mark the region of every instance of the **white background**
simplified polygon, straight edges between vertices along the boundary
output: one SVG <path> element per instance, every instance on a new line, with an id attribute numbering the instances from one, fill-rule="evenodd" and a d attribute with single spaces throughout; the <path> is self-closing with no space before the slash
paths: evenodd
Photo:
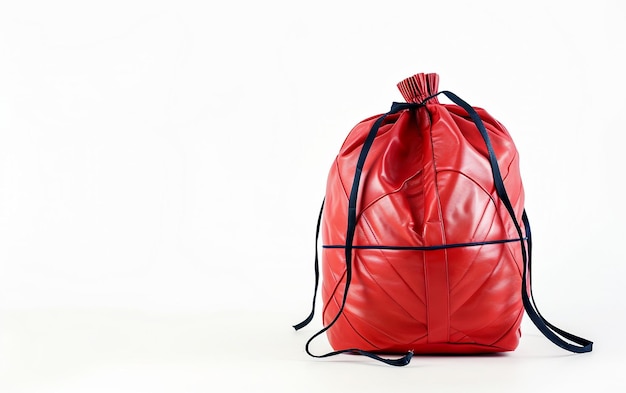
<path id="1" fill-rule="evenodd" d="M 626 9 L 620 1 L 403 1 L 196 1 L 119 1 L 0 2 L 0 392 L 52 392 L 367 391 L 427 390 L 449 391 L 558 391 L 576 387 L 610 392 L 626 387 L 624 345 L 625 216 L 623 201 Z M 438 72 L 442 88 L 453 91 L 474 105 L 483 107 L 507 126 L 520 151 L 523 177 L 535 241 L 534 290 L 543 314 L 553 323 L 597 342 L 592 354 L 571 355 L 553 346 L 526 320 L 520 349 L 503 357 L 416 357 L 408 368 L 397 369 L 359 358 L 311 359 L 303 351 L 305 340 L 321 326 L 319 315 L 311 326 L 296 334 L 289 326 L 307 315 L 312 291 L 314 226 L 331 162 L 351 127 L 363 118 L 386 111 L 392 102 L 402 99 L 394 84 L 417 72 Z M 323 338 L 312 347 L 319 353 L 329 349 Z"/>

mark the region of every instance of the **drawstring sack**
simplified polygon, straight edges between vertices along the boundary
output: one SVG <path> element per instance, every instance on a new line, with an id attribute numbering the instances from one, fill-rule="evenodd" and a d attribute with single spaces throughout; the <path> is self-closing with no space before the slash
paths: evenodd
<path id="1" fill-rule="evenodd" d="M 482 109 L 472 107 L 450 91 L 438 92 L 438 74 L 417 74 L 397 84 L 407 103 L 393 103 L 389 112 L 363 120 L 350 132 L 330 170 L 325 198 L 317 221 L 315 263 L 315 288 L 312 311 L 306 319 L 293 327 L 298 331 L 313 320 L 319 277 L 318 240 L 322 233 L 322 274 L 323 328 L 309 339 L 305 348 L 309 355 L 319 358 L 345 353 L 359 354 L 396 366 L 408 365 L 413 354 L 461 354 L 512 351 L 518 346 L 524 310 L 540 331 L 555 344 L 571 352 L 591 352 L 592 342 L 566 332 L 549 323 L 539 312 L 533 299 L 530 279 L 532 242 L 529 220 L 524 208 L 524 194 L 519 168 L 519 156 L 512 139 L 504 126 Z M 320 355 L 310 353 L 311 341 L 325 332 L 334 351 Z M 454 104 L 441 104 L 438 95 L 445 95 Z"/>

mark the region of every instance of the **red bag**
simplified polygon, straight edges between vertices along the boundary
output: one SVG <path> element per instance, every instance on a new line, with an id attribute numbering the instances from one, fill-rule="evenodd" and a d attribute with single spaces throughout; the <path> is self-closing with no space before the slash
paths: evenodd
<path id="1" fill-rule="evenodd" d="M 542 317 L 533 302 L 530 284 L 531 228 L 524 210 L 524 196 L 516 148 L 507 130 L 483 109 L 473 108 L 454 94 L 446 91 L 438 93 L 438 75 L 418 74 L 399 83 L 399 88 L 407 103 L 394 103 L 390 112 L 363 120 L 350 132 L 330 170 L 325 200 L 318 221 L 316 241 L 321 227 L 323 243 L 323 328 L 306 343 L 306 352 L 315 357 L 324 357 L 342 353 L 357 353 L 394 365 L 406 365 L 414 353 L 477 353 L 511 351 L 517 348 L 524 309 L 540 331 L 556 344 L 571 352 L 590 352 L 593 342 L 560 330 Z M 309 350 L 310 341 L 324 332 L 335 351 L 324 355 L 313 355 Z M 315 308 L 315 295 L 308 319 L 294 326 L 298 331 L 312 320 Z M 437 94 L 443 94 L 455 104 L 439 104 Z M 379 354 L 404 354 L 400 359 L 383 359 Z M 318 285 L 318 256 L 316 250 L 316 293 Z"/>

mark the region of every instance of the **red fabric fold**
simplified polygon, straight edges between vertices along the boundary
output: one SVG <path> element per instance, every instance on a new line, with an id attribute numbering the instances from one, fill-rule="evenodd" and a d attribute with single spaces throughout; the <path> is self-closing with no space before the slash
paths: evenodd
<path id="1" fill-rule="evenodd" d="M 421 103 L 427 98 L 437 93 L 438 91 L 439 76 L 435 73 L 418 73 L 411 77 L 405 79 L 397 84 L 400 91 L 406 102 L 413 103 Z M 431 103 L 439 103 L 436 97 L 430 100 Z"/>

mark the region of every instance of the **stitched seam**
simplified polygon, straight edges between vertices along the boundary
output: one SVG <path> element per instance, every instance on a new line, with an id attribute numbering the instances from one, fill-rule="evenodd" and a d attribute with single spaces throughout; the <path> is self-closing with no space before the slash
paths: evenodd
<path id="1" fill-rule="evenodd" d="M 429 115 L 428 117 L 429 123 L 429 139 L 431 146 L 431 150 L 434 179 L 435 192 L 437 200 L 437 205 L 441 231 L 442 244 L 446 244 L 447 242 L 445 235 L 445 229 L 442 212 L 441 202 L 439 190 L 437 164 L 435 157 L 435 152 L 432 129 L 433 130 L 432 118 L 427 106 L 425 108 Z M 448 268 L 448 255 L 447 250 L 443 249 L 446 266 L 446 284 L 448 293 L 447 300 L 447 307 L 448 311 L 447 322 L 447 335 L 449 339 L 450 319 L 450 292 Z M 428 291 L 428 280 L 425 280 L 427 289 Z M 429 314 L 427 310 L 427 317 Z"/>
<path id="2" fill-rule="evenodd" d="M 458 306 L 456 310 L 452 315 L 456 314 L 458 311 L 462 309 L 464 305 L 468 303 L 471 299 L 473 299 L 476 295 L 489 281 L 495 272 L 502 262 L 503 258 L 501 257 L 503 253 L 503 249 L 499 254 L 498 261 L 484 281 L 480 283 L 480 285 L 473 291 L 472 295 L 468 297 L 465 301 Z"/>
<path id="3" fill-rule="evenodd" d="M 495 344 L 502 340 L 505 337 L 510 334 L 511 331 L 519 326 L 519 322 L 521 318 L 523 318 L 524 309 L 522 306 L 517 317 L 511 326 L 507 329 L 505 333 L 503 334 L 496 340 L 491 344 L 489 345 L 495 346 Z"/>
<path id="4" fill-rule="evenodd" d="M 426 305 L 425 300 L 421 299 L 415 291 L 411 287 L 407 282 L 388 259 L 387 255 L 385 254 L 384 250 L 379 250 L 384 259 L 394 272 L 400 279 L 411 291 L 418 300 L 422 302 L 422 304 Z M 363 216 L 363 219 L 373 237 L 378 245 L 380 245 L 380 241 L 379 241 L 374 233 L 372 228 L 369 222 L 365 216 Z M 407 310 L 407 314 L 411 315 Z"/>
<path id="5" fill-rule="evenodd" d="M 450 292 L 453 292 L 456 287 L 463 281 L 471 269 L 474 263 L 478 257 L 481 251 L 483 246 L 481 245 L 476 253 L 472 261 L 468 266 L 466 270 L 463 274 L 463 275 L 454 286 L 454 287 L 450 288 Z M 495 221 L 495 218 L 493 218 L 489 227 L 489 232 L 491 229 Z"/>

